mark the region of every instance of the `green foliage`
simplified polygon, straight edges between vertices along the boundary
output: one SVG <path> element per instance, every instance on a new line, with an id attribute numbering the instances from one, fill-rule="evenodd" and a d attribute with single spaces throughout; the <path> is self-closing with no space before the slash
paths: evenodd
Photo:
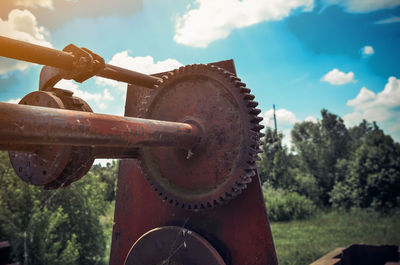
<path id="1" fill-rule="evenodd" d="M 96 164 L 92 166 L 91 171 L 90 169 L 89 174 L 93 174 L 99 176 L 101 182 L 103 182 L 106 184 L 105 199 L 110 202 L 115 201 L 116 189 L 117 182 L 118 160 L 112 160 L 112 162 L 111 163 L 107 163 L 105 167 L 101 166 L 100 164 Z"/>
<path id="2" fill-rule="evenodd" d="M 0 210 L 0 240 L 9 240 L 13 248 L 13 257 L 17 262 L 31 264 L 99 264 L 103 259 L 106 245 L 103 225 L 100 221 L 100 217 L 107 211 L 109 204 L 104 198 L 110 195 L 110 188 L 100 175 L 92 171 L 79 181 L 65 188 L 53 191 L 47 191 L 42 188 L 33 186 L 25 183 L 18 178 L 10 166 L 7 153 L 0 151 Z"/>
<path id="3" fill-rule="evenodd" d="M 307 121 L 295 124 L 292 131 L 293 149 L 291 153 L 281 145 L 282 136 L 267 128 L 266 132 L 265 143 L 259 164 L 261 180 L 277 190 L 282 189 L 286 192 L 296 192 L 307 197 L 320 207 L 334 207 L 348 209 L 352 207 L 372 208 L 384 212 L 400 206 L 400 144 L 394 142 L 392 138 L 384 133 L 376 124 L 363 121 L 357 126 L 347 129 L 340 117 L 323 109 L 321 113 L 322 119 L 317 122 Z"/>
<path id="4" fill-rule="evenodd" d="M 275 189 L 264 184 L 263 189 L 264 198 L 266 202 L 266 206 L 268 213 L 269 219 L 272 221 L 287 221 L 299 219 L 303 219 L 307 218 L 312 215 L 316 211 L 316 207 L 312 201 L 304 196 L 299 194 L 296 192 L 289 192 L 282 189 Z"/>
<path id="5" fill-rule="evenodd" d="M 354 206 L 359 207 L 372 207 L 377 210 L 384 211 L 400 206 L 400 145 L 394 142 L 390 136 L 386 135 L 374 123 L 358 142 L 358 148 L 352 152 L 350 160 L 340 162 L 337 167 L 347 172 L 346 177 L 338 180 L 330 194 L 332 204 L 336 207 L 349 208 Z M 360 126 L 366 127 L 363 123 Z"/>
<path id="6" fill-rule="evenodd" d="M 350 138 L 349 133 L 342 119 L 338 116 L 323 109 L 321 112 L 322 120 L 316 123 L 310 122 L 302 122 L 295 125 L 292 131 L 292 137 L 294 146 L 300 162 L 299 164 L 301 171 L 314 177 L 319 189 L 319 193 L 317 203 L 324 205 L 329 205 L 329 193 L 332 189 L 335 183 L 336 164 L 339 159 L 347 158 L 348 154 L 348 145 Z"/>
<path id="7" fill-rule="evenodd" d="M 262 182 L 276 188 L 290 189 L 293 185 L 293 175 L 290 171 L 291 167 L 293 167 L 296 162 L 293 155 L 289 154 L 287 148 L 282 146 L 282 141 L 283 135 L 280 133 L 276 133 L 271 128 L 266 128 L 265 134 L 266 134 L 264 141 L 263 152 L 261 156 L 262 160 L 258 165 L 259 167 L 259 174 Z"/>

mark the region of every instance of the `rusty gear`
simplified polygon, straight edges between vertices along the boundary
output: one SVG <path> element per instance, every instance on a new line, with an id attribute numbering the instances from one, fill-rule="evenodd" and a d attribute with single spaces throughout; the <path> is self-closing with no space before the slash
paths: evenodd
<path id="1" fill-rule="evenodd" d="M 166 121 L 184 122 L 194 124 L 202 133 L 202 140 L 190 150 L 186 150 L 168 147 L 142 147 L 140 151 L 141 167 L 154 190 L 165 200 L 176 206 L 191 210 L 207 208 L 226 202 L 240 194 L 255 174 L 256 162 L 258 157 L 262 126 L 258 123 L 263 119 L 257 115 L 261 112 L 256 106 L 258 105 L 250 91 L 241 80 L 231 73 L 212 65 L 189 65 L 167 73 L 155 86 L 154 94 L 142 103 L 140 114 L 142 118 Z"/>

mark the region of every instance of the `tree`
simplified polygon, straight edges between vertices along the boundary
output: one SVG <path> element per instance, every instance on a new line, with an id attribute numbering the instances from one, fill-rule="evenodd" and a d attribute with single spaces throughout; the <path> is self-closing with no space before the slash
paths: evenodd
<path id="1" fill-rule="evenodd" d="M 384 133 L 375 123 L 369 124 L 364 121 L 358 127 L 352 130 L 354 132 L 363 132 L 355 134 L 362 137 L 359 138 L 358 148 L 352 152 L 351 157 L 348 161 L 341 161 L 341 166 L 342 170 L 347 171 L 346 177 L 336 183 L 334 188 L 331 192 L 331 201 L 334 206 L 348 208 L 353 206 L 362 207 L 372 207 L 381 211 L 386 211 L 392 208 L 400 206 L 400 145 L 394 142 L 392 138 Z"/>
<path id="2" fill-rule="evenodd" d="M 337 161 L 348 157 L 348 145 L 350 138 L 349 133 L 344 124 L 343 120 L 338 116 L 323 109 L 321 112 L 322 120 L 316 123 L 308 121 L 295 124 L 292 133 L 292 137 L 295 151 L 297 152 L 300 163 L 299 165 L 301 171 L 315 180 L 319 189 L 319 200 L 320 204 L 329 205 L 329 193 L 332 189 L 335 183 L 336 175 L 336 165 Z"/>
<path id="3" fill-rule="evenodd" d="M 282 140 L 283 136 L 282 133 L 277 133 L 270 128 L 266 128 L 265 134 L 266 134 L 264 141 L 265 143 L 262 148 L 263 152 L 261 156 L 261 161 L 259 164 L 259 171 L 260 177 L 263 183 L 265 182 L 276 189 L 277 188 L 290 189 L 293 184 L 293 178 L 289 171 L 294 161 L 293 156 L 288 153 L 287 148 L 282 146 Z"/>
<path id="4" fill-rule="evenodd" d="M 104 198 L 106 189 L 106 185 L 97 174 L 90 173 L 82 179 L 65 188 L 53 191 L 47 191 L 41 188 L 30 185 L 20 180 L 15 174 L 9 163 L 7 153 L 0 151 L 0 240 L 9 240 L 13 248 L 13 258 L 23 264 L 98 264 L 104 255 L 105 247 L 105 238 L 99 218 L 105 212 L 107 204 Z"/>

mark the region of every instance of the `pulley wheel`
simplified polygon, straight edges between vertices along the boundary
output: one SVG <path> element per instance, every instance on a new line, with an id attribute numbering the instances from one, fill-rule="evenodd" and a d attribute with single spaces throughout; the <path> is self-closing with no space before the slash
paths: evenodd
<path id="1" fill-rule="evenodd" d="M 124 264 L 127 265 L 204 265 L 225 265 L 224 261 L 212 245 L 202 237 L 194 232 L 181 227 L 167 226 L 154 229 L 145 234 L 135 242 L 128 254 Z"/>
<path id="2" fill-rule="evenodd" d="M 71 146 L 54 145 L 52 146 L 37 146 L 36 151 L 30 152 L 10 151 L 9 154 L 11 163 L 16 173 L 22 180 L 31 184 L 41 186 L 54 181 L 61 173 L 63 171 L 69 160 L 71 152 Z M 35 91 L 22 98 L 19 104 L 31 105 L 44 107 L 64 109 L 65 108 L 63 102 L 56 96 L 49 92 L 39 91 Z M 21 128 L 23 128 L 23 124 L 21 124 Z"/>

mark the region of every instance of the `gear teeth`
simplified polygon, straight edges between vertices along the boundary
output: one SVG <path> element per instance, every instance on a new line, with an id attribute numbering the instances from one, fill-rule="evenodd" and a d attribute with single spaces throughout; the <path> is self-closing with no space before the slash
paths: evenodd
<path id="1" fill-rule="evenodd" d="M 257 163 L 256 165 L 255 161 L 250 161 L 247 163 L 249 168 L 250 169 L 254 170 L 257 169 Z"/>
<path id="2" fill-rule="evenodd" d="M 247 93 L 245 93 L 243 97 L 245 100 L 252 100 L 256 97 L 254 95 Z"/>
<path id="3" fill-rule="evenodd" d="M 245 173 L 243 177 L 247 178 L 251 178 L 256 175 L 255 171 L 250 169 L 245 169 L 244 172 Z"/>
<path id="4" fill-rule="evenodd" d="M 139 165 L 153 189 L 158 193 L 162 200 L 183 209 L 197 211 L 201 209 L 211 208 L 228 202 L 240 194 L 246 188 L 248 183 L 251 183 L 252 179 L 256 174 L 257 162 L 261 158 L 257 155 L 263 151 L 258 146 L 263 143 L 259 139 L 265 134 L 258 132 L 265 127 L 259 124 L 264 118 L 256 116 L 262 112 L 257 108 L 258 102 L 254 101 L 255 96 L 250 93 L 251 91 L 242 80 L 228 71 L 213 65 L 194 64 L 189 66 L 183 66 L 170 72 L 164 74 L 161 79 L 157 81 L 154 87 L 153 94 L 144 98 L 141 104 L 140 112 L 143 118 L 148 117 L 149 107 L 151 110 L 151 103 L 164 87 L 175 80 L 176 76 L 183 75 L 183 79 L 185 75 L 198 74 L 209 74 L 213 75 L 217 74 L 221 77 L 232 83 L 230 88 L 234 94 L 239 92 L 242 95 L 236 95 L 238 100 L 243 99 L 243 103 L 240 103 L 242 108 L 248 111 L 247 122 L 245 126 L 248 139 L 246 143 L 248 146 L 248 154 L 244 153 L 243 158 L 247 161 L 242 167 L 242 172 L 231 186 L 226 186 L 225 194 L 220 194 L 215 197 L 210 197 L 202 202 L 182 201 L 176 195 L 167 193 L 159 183 L 152 183 L 152 178 L 148 177 L 147 170 L 144 160 L 140 160 Z M 236 91 L 232 86 L 237 87 Z"/>
<path id="5" fill-rule="evenodd" d="M 254 123 L 259 123 L 264 119 L 262 117 L 256 116 L 254 117 L 253 118 L 251 122 Z"/>
<path id="6" fill-rule="evenodd" d="M 244 94 L 248 94 L 252 91 L 250 89 L 245 87 L 241 87 L 240 89 L 240 93 Z"/>
<path id="7" fill-rule="evenodd" d="M 253 148 L 254 147 L 249 147 L 249 153 L 253 154 L 257 154 L 257 155 L 261 153 L 263 153 L 263 152 L 259 147 Z"/>
<path id="8" fill-rule="evenodd" d="M 249 108 L 249 114 L 256 115 L 260 114 L 261 112 L 261 110 L 256 108 Z"/>
<path id="9" fill-rule="evenodd" d="M 245 86 L 247 85 L 239 80 L 241 79 L 237 80 L 234 82 L 236 87 L 241 87 L 239 88 L 243 87 L 247 87 Z"/>
<path id="10" fill-rule="evenodd" d="M 247 103 L 247 107 L 249 107 L 254 108 L 258 106 L 258 102 L 254 101 L 250 101 Z"/>
<path id="11" fill-rule="evenodd" d="M 264 128 L 264 126 L 259 124 L 254 124 L 254 127 L 252 129 L 253 131 L 257 131 L 258 132 Z"/>

